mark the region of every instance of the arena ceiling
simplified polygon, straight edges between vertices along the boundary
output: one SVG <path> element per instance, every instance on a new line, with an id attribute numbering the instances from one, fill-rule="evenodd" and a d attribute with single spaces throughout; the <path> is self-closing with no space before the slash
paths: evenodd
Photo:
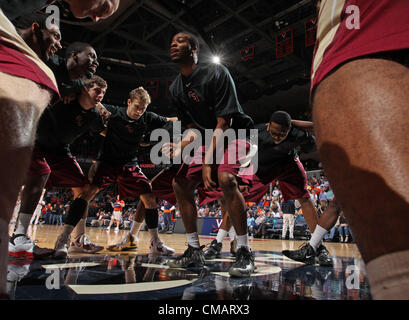
<path id="1" fill-rule="evenodd" d="M 128 91 L 139 85 L 149 87 L 154 96 L 153 104 L 165 114 L 171 114 L 167 101 L 167 87 L 178 71 L 177 66 L 170 61 L 168 51 L 172 37 L 177 31 L 185 30 L 197 34 L 201 38 L 200 61 L 210 60 L 213 55 L 219 55 L 231 72 L 236 84 L 240 100 L 246 112 L 253 116 L 256 121 L 262 121 L 277 105 L 295 113 L 304 112 L 308 104 L 309 77 L 313 50 L 313 46 L 306 43 L 306 22 L 316 17 L 315 8 L 312 0 L 183 0 L 121 0 L 120 8 L 112 17 L 94 24 L 86 20 L 78 20 L 67 15 L 62 21 L 63 43 L 65 47 L 76 40 L 91 43 L 98 52 L 100 64 L 98 74 L 108 80 L 109 88 L 106 100 L 112 103 L 125 102 Z"/>

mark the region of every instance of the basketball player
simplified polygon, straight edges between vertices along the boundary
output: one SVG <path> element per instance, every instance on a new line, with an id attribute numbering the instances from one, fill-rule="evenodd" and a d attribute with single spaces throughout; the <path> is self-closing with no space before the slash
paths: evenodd
<path id="1" fill-rule="evenodd" d="M 315 146 L 315 138 L 307 131 L 312 129 L 312 123 L 295 120 L 292 120 L 290 115 L 286 112 L 282 111 L 272 113 L 269 123 L 256 125 L 258 132 L 258 169 L 252 180 L 252 185 L 248 190 L 243 192 L 246 202 L 259 202 L 268 191 L 270 183 L 277 179 L 285 201 L 292 200 L 298 200 L 303 210 L 303 214 L 312 234 L 316 227 L 318 220 L 318 216 L 314 205 L 309 195 L 307 188 L 307 180 L 306 173 L 298 157 L 297 149 L 303 152 L 310 152 Z M 317 242 L 316 253 L 310 257 L 314 262 L 316 257 L 321 265 L 331 265 L 333 261 L 329 258 L 327 249 L 323 246 L 321 242 Z M 221 246 L 221 242 L 211 244 L 212 250 L 216 255 L 220 254 Z M 223 220 L 228 220 L 230 215 L 226 214 Z"/>
<path id="2" fill-rule="evenodd" d="M 54 96 L 58 97 L 58 87 L 52 72 L 40 59 L 38 53 L 23 40 L 12 25 L 9 20 L 33 11 L 46 4 L 46 1 L 35 0 L 31 1 L 20 1 L 0 1 L 0 105 L 0 118 L 2 122 L 0 126 L 0 151 L 1 166 L 0 174 L 2 185 L 0 192 L 0 202 L 3 209 L 0 214 L 0 298 L 6 297 L 6 289 L 8 230 L 8 226 L 20 188 L 23 183 L 25 173 L 28 167 L 34 139 L 36 125 L 41 113 Z M 67 3 L 71 6 L 77 6 L 81 3 L 90 5 L 74 11 L 74 15 L 78 17 L 83 16 L 88 16 L 89 12 L 94 16 L 94 20 L 98 18 L 102 3 L 93 1 L 71 0 Z M 114 8 L 107 12 L 103 10 L 104 18 L 113 13 L 120 1 L 113 0 Z"/>
<path id="3" fill-rule="evenodd" d="M 151 237 L 150 252 L 159 255 L 172 255 L 174 250 L 165 246 L 159 237 L 158 228 L 158 210 L 155 196 L 153 194 L 148 180 L 142 172 L 138 164 L 138 154 L 140 142 L 146 130 L 150 131 L 156 128 L 161 128 L 169 119 L 150 112 L 145 112 L 151 101 L 149 94 L 144 88 L 140 87 L 131 91 L 127 103 L 127 109 L 113 106 L 106 106 L 111 113 L 109 119 L 103 146 L 98 161 L 92 167 L 89 174 L 91 182 L 90 188 L 73 201 L 68 214 L 74 217 L 81 217 L 85 209 L 98 192 L 116 182 L 118 183 L 119 199 L 138 198 L 144 203 L 146 213 L 145 218 Z M 64 229 L 58 238 L 55 245 L 55 257 L 66 258 L 68 251 L 70 234 L 72 230 Z M 132 235 L 133 229 L 124 240 L 119 244 L 110 247 L 111 250 L 120 251 L 135 247 Z"/>
<path id="4" fill-rule="evenodd" d="M 56 76 L 63 99 L 80 94 L 80 101 L 76 101 L 66 104 L 62 101 L 45 110 L 40 119 L 37 131 L 37 136 L 29 170 L 24 183 L 25 187 L 21 194 L 22 203 L 18 220 L 19 222 L 13 236 L 10 240 L 9 247 L 9 252 L 20 252 L 29 247 L 28 254 L 44 254 L 26 235 L 30 220 L 38 203 L 44 188 L 56 187 L 73 188 L 75 199 L 89 183 L 75 159 L 71 156 L 69 145 L 88 130 L 102 132 L 105 128 L 101 117 L 95 108 L 103 98 L 107 85 L 105 81 L 98 77 L 91 78 L 92 81 L 85 80 L 93 76 L 98 66 L 96 51 L 90 45 L 85 43 L 75 42 L 67 48 L 66 59 L 55 57 L 48 63 Z M 77 249 L 88 253 L 102 250 L 103 247 L 95 245 L 85 237 L 85 218 L 83 223 L 79 224 L 74 242 L 78 244 Z M 66 226 L 78 224 L 68 216 Z M 88 82 L 84 87 L 84 80 Z"/>
<path id="5" fill-rule="evenodd" d="M 407 17 L 409 10 L 409 1 L 404 0 L 390 1 L 370 1 L 329 0 L 321 2 L 318 22 L 317 39 L 311 75 L 311 98 L 318 149 L 325 171 L 354 234 L 355 240 L 364 260 L 373 299 L 409 299 L 409 225 L 406 221 L 409 210 L 409 197 L 407 183 L 409 179 L 408 127 L 407 109 L 409 98 L 409 21 Z"/>
<path id="6" fill-rule="evenodd" d="M 173 181 L 173 185 L 179 208 L 187 234 L 188 248 L 183 255 L 168 262 L 170 267 L 186 267 L 193 266 L 202 267 L 204 263 L 204 258 L 198 235 L 196 222 L 197 212 L 194 200 L 194 191 L 201 182 L 208 191 L 215 189 L 217 180 L 223 192 L 226 203 L 226 209 L 230 212 L 233 225 L 237 233 L 238 247 L 235 261 L 229 271 L 230 275 L 240 277 L 249 277 L 255 268 L 254 256 L 249 247 L 248 240 L 244 200 L 238 188 L 239 184 L 248 184 L 249 180 L 238 176 L 241 164 L 237 154 L 248 154 L 250 147 L 250 141 L 236 139 L 230 146 L 230 149 L 224 147 L 226 162 L 229 155 L 237 160 L 235 164 L 210 165 L 214 152 L 223 143 L 219 138 L 227 129 L 232 128 L 237 133 L 238 129 L 245 129 L 248 133 L 253 126 L 251 118 L 244 114 L 238 101 L 234 82 L 228 70 L 224 66 L 215 64 L 207 66 L 198 64 L 198 56 L 199 44 L 193 35 L 186 32 L 180 32 L 173 37 L 170 48 L 170 56 L 173 62 L 177 63 L 181 72 L 170 87 L 171 101 L 173 106 L 178 112 L 178 117 L 182 123 L 182 127 L 190 129 L 197 129 L 204 133 L 205 129 L 213 129 L 214 133 L 210 146 L 204 146 L 204 141 L 199 141 L 201 153 L 194 159 L 193 163 L 184 165 Z M 191 130 L 188 136 L 177 145 L 172 143 L 164 146 L 163 151 L 171 157 L 180 152 L 198 136 Z"/>
<path id="7" fill-rule="evenodd" d="M 119 225 L 121 221 L 123 207 L 125 207 L 125 203 L 124 201 L 119 199 L 119 194 L 115 203 L 110 202 L 113 208 L 112 217 L 109 226 L 108 225 L 107 230 L 108 232 L 115 221 L 116 225 L 115 231 L 119 231 Z"/>

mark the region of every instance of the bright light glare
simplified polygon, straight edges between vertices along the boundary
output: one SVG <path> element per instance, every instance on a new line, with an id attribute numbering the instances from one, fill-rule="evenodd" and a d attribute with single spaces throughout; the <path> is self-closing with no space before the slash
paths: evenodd
<path id="1" fill-rule="evenodd" d="M 212 58 L 212 62 L 216 64 L 220 64 L 220 57 L 216 56 L 215 56 Z"/>

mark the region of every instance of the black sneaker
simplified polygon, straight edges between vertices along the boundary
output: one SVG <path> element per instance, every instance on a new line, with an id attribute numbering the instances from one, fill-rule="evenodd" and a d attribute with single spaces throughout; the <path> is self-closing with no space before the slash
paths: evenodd
<path id="1" fill-rule="evenodd" d="M 204 255 L 205 259 L 213 259 L 220 258 L 221 256 L 222 247 L 222 243 L 218 243 L 216 239 L 212 241 L 209 248 L 204 252 Z"/>
<path id="2" fill-rule="evenodd" d="M 282 254 L 287 257 L 291 259 L 296 261 L 305 263 L 306 264 L 311 265 L 315 263 L 315 259 L 316 253 L 312 246 L 308 243 L 305 243 L 300 249 L 296 250 L 286 250 L 282 251 Z"/>
<path id="3" fill-rule="evenodd" d="M 203 267 L 205 263 L 205 260 L 204 255 L 202 250 L 206 246 L 202 246 L 198 248 L 195 248 L 189 245 L 188 244 L 188 249 L 180 256 L 173 259 L 168 260 L 167 265 L 172 268 L 180 268 L 199 267 Z"/>
<path id="4" fill-rule="evenodd" d="M 256 268 L 255 265 L 255 261 L 254 254 L 246 247 L 240 247 L 236 252 L 236 260 L 232 265 L 229 270 L 229 272 L 230 276 L 235 277 L 248 277 L 253 273 Z"/>
<path id="5" fill-rule="evenodd" d="M 318 247 L 316 255 L 317 261 L 318 262 L 320 266 L 328 266 L 332 267 L 333 266 L 333 262 L 332 258 L 330 258 L 327 248 L 323 245 L 322 244 Z"/>

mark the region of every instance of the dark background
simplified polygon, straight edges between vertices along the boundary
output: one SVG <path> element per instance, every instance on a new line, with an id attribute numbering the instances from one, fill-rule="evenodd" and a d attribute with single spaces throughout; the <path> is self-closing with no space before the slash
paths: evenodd
<path id="1" fill-rule="evenodd" d="M 93 24 L 90 20 L 79 20 L 69 16 L 62 17 L 61 26 L 64 49 L 75 40 L 90 43 L 97 50 L 100 65 L 96 73 L 108 82 L 109 87 L 103 102 L 125 106 L 129 91 L 141 85 L 150 91 L 153 100 L 148 110 L 167 116 L 175 116 L 174 112 L 169 106 L 167 95 L 167 88 L 178 72 L 177 66 L 171 62 L 168 53 L 171 40 L 175 33 L 185 30 L 198 35 L 201 42 L 199 60 L 203 62 L 210 61 L 212 56 L 216 54 L 220 56 L 223 64 L 228 67 L 235 81 L 240 102 L 244 110 L 257 123 L 266 122 L 274 110 L 286 110 L 294 119 L 311 120 L 311 114 L 309 106 L 309 80 L 314 44 L 314 29 L 310 35 L 310 43 L 306 42 L 306 23 L 317 16 L 313 0 L 184 0 L 121 0 L 121 5 L 117 12 L 109 18 Z M 318 169 L 318 161 L 312 161 L 308 169 Z M 308 157 L 318 160 L 316 153 Z"/>

